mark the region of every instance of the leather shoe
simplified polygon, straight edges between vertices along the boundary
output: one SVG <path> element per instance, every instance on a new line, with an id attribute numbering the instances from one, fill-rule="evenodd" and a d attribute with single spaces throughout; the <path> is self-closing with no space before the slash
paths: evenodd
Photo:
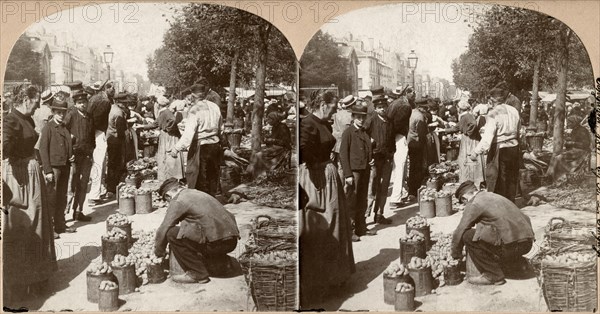
<path id="1" fill-rule="evenodd" d="M 202 279 L 196 279 L 196 276 L 190 271 L 188 271 L 184 274 L 176 275 L 172 277 L 172 280 L 178 283 L 196 283 L 205 284 L 209 282 L 210 282 L 210 278 L 207 277 Z"/>
<path id="2" fill-rule="evenodd" d="M 360 237 L 354 234 L 352 234 L 352 242 L 358 242 L 360 241 Z"/>
<path id="3" fill-rule="evenodd" d="M 92 219 L 92 218 L 83 214 L 83 213 L 78 211 L 74 211 L 73 216 L 73 220 L 81 221 L 85 222 L 93 220 Z"/>
<path id="4" fill-rule="evenodd" d="M 489 279 L 485 276 L 483 275 L 479 275 L 479 276 L 467 278 L 467 281 L 472 284 L 477 285 L 502 285 L 506 283 L 507 282 L 503 279 L 497 281 L 493 281 Z"/>
<path id="5" fill-rule="evenodd" d="M 391 224 L 392 222 L 392 220 L 388 218 L 386 218 L 382 215 L 379 215 L 379 214 L 375 216 L 374 221 L 375 223 L 380 224 Z"/>

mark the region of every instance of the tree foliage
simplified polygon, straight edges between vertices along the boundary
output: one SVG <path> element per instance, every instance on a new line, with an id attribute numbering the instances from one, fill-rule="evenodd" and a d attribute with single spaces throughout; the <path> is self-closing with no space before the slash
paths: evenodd
<path id="1" fill-rule="evenodd" d="M 43 85 L 43 78 L 39 67 L 41 56 L 32 50 L 29 37 L 25 35 L 21 35 L 12 49 L 8 59 L 5 74 L 5 80 L 19 80 L 19 81 L 27 79 L 34 85 Z"/>
<path id="2" fill-rule="evenodd" d="M 340 56 L 337 46 L 333 39 L 330 35 L 319 30 L 311 39 L 307 45 L 300 60 L 300 82 L 301 86 L 328 86 L 334 84 L 346 90 L 352 90 L 351 83 L 346 71 L 347 67 L 346 60 Z"/>
<path id="3" fill-rule="evenodd" d="M 532 85 L 534 68 L 536 57 L 541 53 L 540 80 L 540 90 L 556 91 L 557 86 L 559 63 L 559 39 L 563 23 L 551 17 L 541 13 L 521 8 L 495 5 L 480 16 L 477 23 L 473 26 L 474 32 L 468 41 L 468 50 L 452 62 L 454 83 L 460 88 L 473 91 L 484 91 L 491 88 L 501 81 L 506 81 L 511 91 L 530 90 Z M 575 36 L 571 36 L 569 42 L 570 55 L 568 77 L 568 88 L 577 88 L 588 87 L 593 84 L 592 68 L 588 54 L 580 40 Z"/>
<path id="4" fill-rule="evenodd" d="M 258 33 L 258 27 L 267 22 L 261 18 L 245 11 L 226 6 L 217 5 L 192 3 L 177 11 L 175 17 L 163 39 L 163 46 L 147 59 L 149 70 L 148 74 L 151 81 L 167 86 L 189 86 L 196 82 L 199 77 L 205 77 L 211 86 L 229 86 L 231 63 L 235 50 L 239 52 L 237 75 L 239 83 L 248 85 L 254 79 L 257 60 L 257 44 L 260 40 Z M 294 81 L 294 55 L 291 47 L 283 35 L 279 30 L 274 29 L 269 39 L 269 44 L 272 51 L 271 58 L 267 65 L 267 81 L 275 83 L 288 83 Z"/>

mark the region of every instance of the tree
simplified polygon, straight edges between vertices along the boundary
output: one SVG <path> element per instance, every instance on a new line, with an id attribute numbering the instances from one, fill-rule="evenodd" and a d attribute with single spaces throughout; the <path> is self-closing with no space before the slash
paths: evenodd
<path id="1" fill-rule="evenodd" d="M 5 80 L 14 80 L 21 81 L 26 79 L 30 81 L 32 84 L 41 86 L 44 83 L 40 67 L 40 60 L 41 56 L 37 52 L 32 51 L 29 37 L 25 35 L 21 35 L 12 49 L 8 59 L 5 74 Z"/>
<path id="2" fill-rule="evenodd" d="M 346 70 L 347 69 L 346 60 L 339 55 L 339 52 L 336 44 L 330 35 L 319 30 L 311 39 L 304 50 L 300 63 L 300 82 L 301 86 L 330 86 L 332 83 L 346 90 L 351 90 L 351 82 Z"/>

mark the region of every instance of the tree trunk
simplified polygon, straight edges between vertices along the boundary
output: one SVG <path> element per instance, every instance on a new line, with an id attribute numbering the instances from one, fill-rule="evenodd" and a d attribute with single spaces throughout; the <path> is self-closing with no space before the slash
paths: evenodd
<path id="1" fill-rule="evenodd" d="M 261 151 L 264 108 L 265 87 L 266 73 L 266 67 L 268 48 L 268 40 L 271 28 L 271 24 L 267 22 L 267 26 L 260 25 L 259 30 L 259 37 L 260 39 L 258 53 L 258 62 L 256 72 L 256 81 L 255 102 L 253 107 L 252 120 L 252 130 L 251 134 L 252 138 L 252 142 L 251 146 L 253 155 Z"/>
<path id="2" fill-rule="evenodd" d="M 537 54 L 536 61 L 534 65 L 533 84 L 532 89 L 532 93 L 530 105 L 530 114 L 529 127 L 534 128 L 532 127 L 537 127 L 537 113 L 539 89 L 539 74 L 541 62 L 541 50 Z"/>
<path id="3" fill-rule="evenodd" d="M 568 60 L 569 52 L 568 46 L 571 34 L 571 30 L 569 29 L 563 30 L 567 27 L 562 25 L 559 40 L 559 57 L 558 62 L 559 67 L 558 80 L 557 97 L 555 102 L 554 115 L 553 142 L 553 156 L 559 155 L 563 148 L 564 138 L 565 109 L 567 86 Z"/>
<path id="4" fill-rule="evenodd" d="M 239 56 L 239 50 L 235 49 L 235 52 L 232 61 L 230 75 L 229 94 L 229 98 L 227 106 L 226 125 L 233 125 L 234 113 L 235 98 L 236 80 L 236 76 L 237 64 Z"/>

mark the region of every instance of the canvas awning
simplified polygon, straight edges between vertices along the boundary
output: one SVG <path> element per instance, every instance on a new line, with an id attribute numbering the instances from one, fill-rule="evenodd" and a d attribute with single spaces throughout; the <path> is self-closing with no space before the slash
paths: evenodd
<path id="1" fill-rule="evenodd" d="M 546 96 L 542 97 L 542 102 L 551 102 L 555 100 L 556 100 L 556 96 L 558 95 L 554 94 L 547 94 Z"/>

